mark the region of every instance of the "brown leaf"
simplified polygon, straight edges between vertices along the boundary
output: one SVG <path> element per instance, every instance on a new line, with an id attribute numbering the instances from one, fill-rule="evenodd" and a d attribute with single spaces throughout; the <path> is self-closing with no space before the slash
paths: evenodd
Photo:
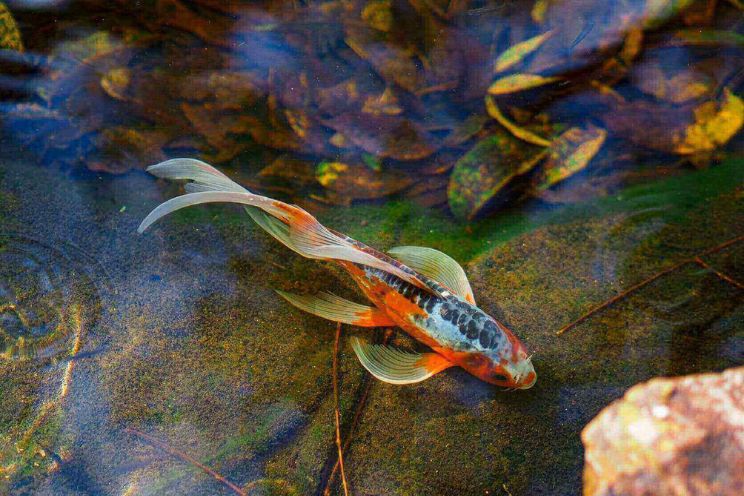
<path id="1" fill-rule="evenodd" d="M 411 179 L 399 172 L 391 170 L 374 171 L 365 165 L 360 163 L 330 162 L 321 162 L 316 169 L 316 179 L 323 187 L 343 197 L 353 199 L 375 199 L 390 195 L 405 189 L 412 183 Z"/>
<path id="2" fill-rule="evenodd" d="M 389 157 L 401 161 L 417 160 L 427 157 L 436 151 L 439 145 L 435 141 L 434 137 L 430 135 L 414 122 L 403 118 L 391 116 L 373 116 L 354 113 L 346 113 L 336 117 L 321 121 L 324 125 L 342 134 L 351 142 L 365 151 L 381 158 Z"/>

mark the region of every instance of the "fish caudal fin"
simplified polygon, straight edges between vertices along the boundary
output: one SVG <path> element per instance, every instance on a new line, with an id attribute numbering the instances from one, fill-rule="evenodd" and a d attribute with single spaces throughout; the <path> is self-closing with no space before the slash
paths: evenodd
<path id="1" fill-rule="evenodd" d="M 186 187 L 187 194 L 168 200 L 157 207 L 143 220 L 138 229 L 140 234 L 159 219 L 177 210 L 190 206 L 208 203 L 235 203 L 248 206 L 248 213 L 258 225 L 283 244 L 304 257 L 315 259 L 341 260 L 373 267 L 392 274 L 420 288 L 429 289 L 415 274 L 410 274 L 399 267 L 362 250 L 347 239 L 332 232 L 323 226 L 310 214 L 299 207 L 250 192 L 210 165 L 195 159 L 172 159 L 150 167 L 147 170 L 157 177 L 176 180 L 190 180 Z"/>
<path id="2" fill-rule="evenodd" d="M 425 353 L 408 352 L 386 345 L 370 344 L 356 337 L 351 337 L 351 343 L 352 347 L 364 368 L 379 380 L 387 383 L 401 385 L 419 383 L 441 371 L 454 365 L 439 354 L 431 352 Z"/>
<path id="3" fill-rule="evenodd" d="M 384 312 L 376 308 L 356 303 L 329 293 L 321 293 L 316 296 L 309 296 L 297 295 L 276 290 L 276 292 L 294 306 L 304 311 L 329 320 L 362 327 L 371 327 L 392 326 L 396 325 Z"/>

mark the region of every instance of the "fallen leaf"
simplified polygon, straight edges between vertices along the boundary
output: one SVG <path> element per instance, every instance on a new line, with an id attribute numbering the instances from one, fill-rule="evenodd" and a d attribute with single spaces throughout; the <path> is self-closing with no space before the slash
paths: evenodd
<path id="1" fill-rule="evenodd" d="M 0 49 L 8 49 L 23 52 L 24 48 L 20 31 L 15 20 L 10 11 L 4 3 L 0 1 Z"/>
<path id="2" fill-rule="evenodd" d="M 605 129 L 591 126 L 586 129 L 575 127 L 571 128 L 553 140 L 549 148 L 547 161 L 542 167 L 537 183 L 536 190 L 542 191 L 566 179 L 586 167 L 591 160 L 597 153 L 605 141 L 607 134 Z"/>
<path id="3" fill-rule="evenodd" d="M 488 92 L 493 95 L 500 95 L 513 93 L 549 84 L 560 80 L 562 78 L 556 77 L 544 77 L 539 75 L 520 73 L 503 77 L 497 80 L 489 87 Z"/>
<path id="4" fill-rule="evenodd" d="M 672 45 L 714 46 L 723 46 L 744 47 L 744 35 L 731 31 L 727 31 L 708 29 L 689 29 L 687 30 L 680 30 L 673 33 L 667 44 Z"/>
<path id="5" fill-rule="evenodd" d="M 491 96 L 486 96 L 485 101 L 486 107 L 488 114 L 492 117 L 516 137 L 529 143 L 540 146 L 550 146 L 551 142 L 548 140 L 539 136 L 524 128 L 518 126 L 507 119 L 500 110 Z"/>
<path id="6" fill-rule="evenodd" d="M 363 21 L 369 26 L 375 29 L 383 32 L 387 32 L 391 30 L 393 26 L 393 16 L 391 8 L 392 2 L 391 0 L 374 0 L 367 3 L 367 4 L 362 11 L 361 16 Z"/>
<path id="7" fill-rule="evenodd" d="M 502 53 L 496 60 L 494 68 L 494 73 L 502 72 L 520 62 L 528 55 L 537 49 L 552 35 L 552 31 L 547 32 L 514 45 Z"/>
<path id="8" fill-rule="evenodd" d="M 389 116 L 385 115 L 377 116 L 366 115 L 350 112 L 322 121 L 322 124 L 343 135 L 346 139 L 365 151 L 381 158 L 389 157 L 398 160 L 406 161 L 422 159 L 434 153 L 438 147 L 434 138 L 413 121 L 396 116 Z"/>
<path id="9" fill-rule="evenodd" d="M 378 199 L 398 192 L 412 185 L 412 180 L 400 172 L 391 170 L 379 171 L 372 170 L 368 166 L 357 163 L 331 162 L 321 162 L 316 169 L 316 179 L 326 189 L 344 199 Z"/>
<path id="10" fill-rule="evenodd" d="M 127 100 L 125 93 L 131 81 L 131 71 L 125 67 L 117 67 L 105 73 L 100 82 L 102 89 L 110 96 L 118 100 Z"/>
<path id="11" fill-rule="evenodd" d="M 534 22 L 538 24 L 542 25 L 545 21 L 547 10 L 549 6 L 549 0 L 536 0 L 531 11 L 531 17 Z"/>
<path id="12" fill-rule="evenodd" d="M 400 114 L 404 111 L 399 105 L 398 100 L 395 96 L 391 88 L 387 88 L 380 96 L 370 96 L 366 99 L 362 109 L 362 112 L 374 115 L 386 114 L 389 115 L 396 115 Z"/>
<path id="13" fill-rule="evenodd" d="M 678 135 L 674 138 L 677 143 L 675 151 L 683 155 L 711 151 L 725 144 L 735 135 L 739 132 L 744 122 L 744 101 L 728 89 L 724 89 L 723 101 L 719 104 L 714 101 L 707 101 L 694 109 L 695 122 L 687 127 L 683 135 Z"/>
<path id="14" fill-rule="evenodd" d="M 518 140 L 504 131 L 497 131 L 496 133 L 479 141 L 463 156 L 458 160 L 450 177 L 448 188 L 448 200 L 450 208 L 454 215 L 460 218 L 471 219 L 515 178 L 532 170 L 546 153 L 542 150 Z"/>

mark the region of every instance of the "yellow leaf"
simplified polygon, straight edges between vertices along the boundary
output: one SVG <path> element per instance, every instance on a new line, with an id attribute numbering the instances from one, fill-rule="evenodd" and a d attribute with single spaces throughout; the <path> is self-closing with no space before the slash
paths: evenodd
<path id="1" fill-rule="evenodd" d="M 509 68 L 523 60 L 526 56 L 534 51 L 538 48 L 552 35 L 552 31 L 547 32 L 514 45 L 502 53 L 496 60 L 494 71 L 496 73 L 501 72 Z"/>
<path id="2" fill-rule="evenodd" d="M 516 137 L 524 141 L 540 146 L 550 146 L 551 142 L 550 141 L 535 134 L 530 131 L 520 127 L 508 120 L 503 114 L 497 106 L 492 96 L 486 96 L 485 101 L 487 112 L 492 117 Z"/>
<path id="3" fill-rule="evenodd" d="M 393 25 L 393 16 L 391 8 L 392 4 L 391 0 L 376 0 L 378 1 L 373 1 L 366 5 L 362 12 L 361 16 L 364 22 L 369 26 L 380 31 L 387 32 L 391 30 Z"/>
<path id="4" fill-rule="evenodd" d="M 675 151 L 682 155 L 711 151 L 729 141 L 741 128 L 744 123 L 744 101 L 729 90 L 725 88 L 723 100 L 719 106 L 713 101 L 706 102 L 694 109 L 695 122 L 686 128 L 683 136 L 674 136 L 676 143 Z"/>
<path id="5" fill-rule="evenodd" d="M 531 11 L 531 16 L 533 21 L 538 24 L 543 24 L 545 20 L 546 15 L 549 4 L 549 0 L 536 0 Z"/>
<path id="6" fill-rule="evenodd" d="M 585 168 L 591 160 L 597 153 L 605 141 L 607 134 L 606 130 L 594 127 L 585 130 L 577 127 L 569 129 L 554 140 L 550 146 L 549 157 L 542 170 L 542 177 L 536 189 L 544 190 Z"/>
<path id="7" fill-rule="evenodd" d="M 119 67 L 110 70 L 103 76 L 100 82 L 101 86 L 108 95 L 119 100 L 126 100 L 125 94 L 126 90 L 130 83 L 131 79 L 131 73 L 129 69 L 125 67 Z"/>
<path id="8" fill-rule="evenodd" d="M 508 94 L 525 90 L 555 82 L 561 79 L 557 77 L 545 77 L 532 74 L 518 73 L 498 79 L 489 87 L 488 92 L 493 95 L 497 95 Z"/>
<path id="9" fill-rule="evenodd" d="M 343 173 L 349 169 L 349 165 L 339 162 L 322 162 L 317 166 L 316 173 L 316 178 L 321 185 L 325 187 L 331 186 L 338 178 L 339 174 Z"/>
<path id="10" fill-rule="evenodd" d="M 9 10 L 3 2 L 0 2 L 0 49 L 8 49 L 22 52 L 24 49 L 20 32 L 14 18 Z"/>

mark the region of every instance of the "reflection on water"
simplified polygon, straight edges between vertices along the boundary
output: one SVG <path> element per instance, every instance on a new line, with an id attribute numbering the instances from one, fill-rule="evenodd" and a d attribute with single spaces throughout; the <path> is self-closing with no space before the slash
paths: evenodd
<path id="1" fill-rule="evenodd" d="M 417 386 L 394 387 L 369 380 L 343 335 L 339 371 L 341 428 L 349 486 L 354 494 L 572 494 L 580 492 L 582 459 L 579 431 L 600 409 L 632 385 L 654 376 L 716 370 L 742 363 L 742 245 L 705 252 L 740 234 L 742 170 L 740 129 L 744 120 L 741 18 L 738 2 L 537 0 L 506 2 L 418 0 L 228 2 L 205 0 L 16 2 L 0 5 L 0 343 L 0 494 L 344 494 L 338 478 L 331 371 L 334 326 L 286 307 L 272 289 L 311 294 L 325 289 L 352 296 L 352 284 L 328 267 L 299 259 L 251 226 L 241 211 L 215 205 L 181 212 L 141 238 L 134 230 L 149 208 L 179 192 L 135 170 L 172 156 L 197 156 L 221 167 L 251 190 L 300 204 L 330 226 L 383 250 L 396 245 L 427 245 L 446 251 L 464 265 L 483 310 L 502 317 L 535 354 L 539 383 L 527 392 L 503 394 L 460 371 L 449 370 Z M 694 260 L 644 286 L 557 338 L 555 332 L 599 303 L 684 260 Z M 411 346 L 404 333 L 390 339 Z"/>

